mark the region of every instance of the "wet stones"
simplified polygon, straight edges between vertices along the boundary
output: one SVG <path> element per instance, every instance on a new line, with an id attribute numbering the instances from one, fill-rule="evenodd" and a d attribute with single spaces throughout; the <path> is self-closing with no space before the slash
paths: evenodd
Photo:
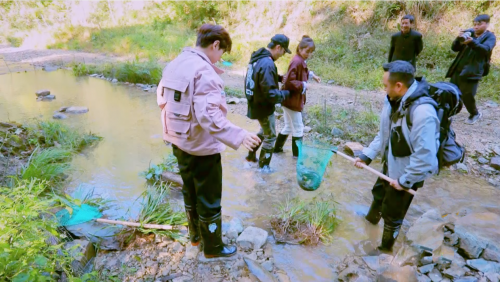
<path id="1" fill-rule="evenodd" d="M 49 90 L 43 89 L 45 90 L 40 90 L 35 93 L 37 97 L 42 97 L 50 95 L 50 90 Z"/>
<path id="2" fill-rule="evenodd" d="M 500 157 L 493 157 L 490 161 L 490 166 L 497 170 L 500 170 Z"/>
<path id="3" fill-rule="evenodd" d="M 409 230 L 407 234 L 407 238 L 412 244 L 414 246 L 422 251 L 432 252 L 436 250 L 440 247 L 442 243 L 444 238 L 444 234 L 443 227 L 445 223 L 441 216 L 437 210 L 430 210 L 420 217 L 415 223 Z"/>
<path id="4" fill-rule="evenodd" d="M 341 129 L 334 127 L 331 131 L 331 135 L 336 138 L 341 138 L 344 134 L 344 133 Z"/>
<path id="5" fill-rule="evenodd" d="M 62 113 L 55 113 L 53 116 L 54 119 L 66 119 L 67 117 L 68 116 Z"/>
<path id="6" fill-rule="evenodd" d="M 86 113 L 90 110 L 86 107 L 80 106 L 72 106 L 68 107 L 61 112 L 63 112 L 71 114 L 81 114 Z"/>
<path id="7" fill-rule="evenodd" d="M 262 229 L 250 226 L 245 229 L 237 239 L 237 242 L 240 247 L 244 250 L 248 250 L 259 249 L 266 243 L 268 235 L 267 231 L 266 231 Z"/>
<path id="8" fill-rule="evenodd" d="M 82 270 L 89 261 L 96 256 L 96 252 L 93 244 L 86 240 L 82 240 L 79 239 L 69 242 L 64 245 L 64 249 L 67 250 L 70 255 L 73 259 L 71 263 L 71 267 L 74 272 L 80 274 Z"/>

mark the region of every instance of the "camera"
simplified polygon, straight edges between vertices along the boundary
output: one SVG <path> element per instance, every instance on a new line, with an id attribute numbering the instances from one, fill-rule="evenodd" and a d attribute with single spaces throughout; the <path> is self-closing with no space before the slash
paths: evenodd
<path id="1" fill-rule="evenodd" d="M 470 37 L 471 39 L 471 32 L 467 32 L 469 31 L 465 32 L 461 35 L 458 38 L 459 41 L 462 42 L 463 42 L 469 39 Z"/>

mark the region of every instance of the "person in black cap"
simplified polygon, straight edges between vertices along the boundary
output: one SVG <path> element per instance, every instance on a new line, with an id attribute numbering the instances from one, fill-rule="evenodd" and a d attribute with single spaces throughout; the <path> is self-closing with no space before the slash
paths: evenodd
<path id="1" fill-rule="evenodd" d="M 247 155 L 246 160 L 252 162 L 259 162 L 259 168 L 268 167 L 270 163 L 274 149 L 276 138 L 275 117 L 274 113 L 275 109 L 275 104 L 281 103 L 285 98 L 289 96 L 289 90 L 279 90 L 279 83 L 284 77 L 279 75 L 274 62 L 287 53 L 291 54 L 289 48 L 289 38 L 282 34 L 276 34 L 266 48 L 262 48 L 252 53 L 245 79 L 245 93 L 248 100 L 248 111 L 247 116 L 251 119 L 258 120 L 261 128 L 258 134 L 257 134 L 262 141 L 262 148 L 259 159 L 256 158 L 257 147 Z"/>

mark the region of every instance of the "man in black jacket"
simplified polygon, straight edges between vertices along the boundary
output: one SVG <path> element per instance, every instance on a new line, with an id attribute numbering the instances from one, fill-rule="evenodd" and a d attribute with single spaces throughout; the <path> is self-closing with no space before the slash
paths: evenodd
<path id="1" fill-rule="evenodd" d="M 474 124 L 482 117 L 482 113 L 479 112 L 476 106 L 475 97 L 477 90 L 479 80 L 489 72 L 489 63 L 492 51 L 496 44 L 496 38 L 494 34 L 488 30 L 490 19 L 488 15 L 483 14 L 478 16 L 474 20 L 474 28 L 460 31 L 459 35 L 454 41 L 452 45 L 452 50 L 459 53 L 453 62 L 447 73 L 446 78 L 451 78 L 451 82 L 457 85 L 462 93 L 462 99 L 470 115 L 466 123 L 470 124 Z"/>
<path id="2" fill-rule="evenodd" d="M 412 64 L 415 69 L 416 67 L 416 58 L 420 53 L 422 51 L 423 47 L 422 35 L 418 32 L 412 29 L 412 25 L 414 24 L 414 17 L 411 15 L 405 15 L 401 21 L 401 31 L 396 33 L 392 35 L 390 49 L 389 53 L 388 62 L 392 62 L 397 60 L 401 60 L 406 61 Z"/>
<path id="3" fill-rule="evenodd" d="M 286 53 L 292 53 L 288 48 L 289 44 L 289 38 L 282 34 L 276 34 L 266 48 L 261 48 L 253 53 L 249 63 L 245 80 L 245 91 L 248 101 L 248 111 L 247 116 L 251 119 L 258 119 L 261 128 L 258 134 L 257 134 L 262 141 L 262 148 L 259 160 L 256 157 L 257 147 L 246 156 L 246 161 L 259 162 L 259 167 L 269 166 L 271 160 L 276 138 L 275 119 L 274 113 L 276 104 L 280 103 L 289 95 L 289 91 L 279 89 L 279 84 L 282 80 L 282 76 L 279 76 L 274 62 Z"/>

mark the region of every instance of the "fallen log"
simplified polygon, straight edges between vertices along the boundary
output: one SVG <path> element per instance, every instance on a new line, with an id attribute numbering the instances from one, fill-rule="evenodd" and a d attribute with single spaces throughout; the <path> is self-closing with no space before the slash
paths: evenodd
<path id="1" fill-rule="evenodd" d="M 183 185 L 183 181 L 180 175 L 177 174 L 169 171 L 164 171 L 161 176 L 162 180 L 163 181 L 172 183 L 173 185 L 182 187 Z"/>

